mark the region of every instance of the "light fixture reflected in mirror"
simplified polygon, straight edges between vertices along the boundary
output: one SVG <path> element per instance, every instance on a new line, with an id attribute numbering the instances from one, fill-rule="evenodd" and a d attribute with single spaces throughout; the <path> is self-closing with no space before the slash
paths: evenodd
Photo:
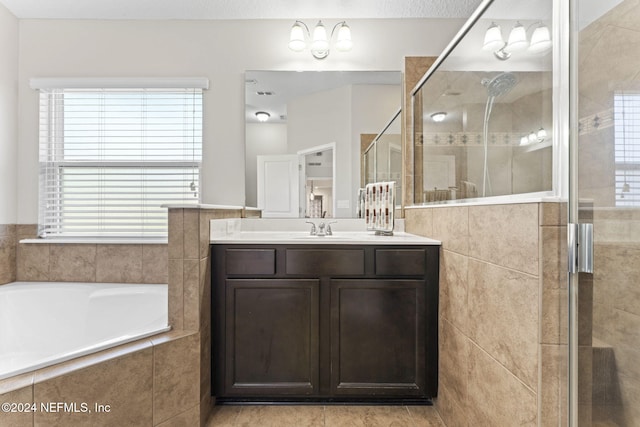
<path id="1" fill-rule="evenodd" d="M 324 59 L 330 54 L 330 42 L 337 28 L 337 39 L 335 46 L 337 50 L 343 52 L 351 50 L 353 45 L 350 28 L 344 20 L 336 24 L 329 35 L 322 21 L 319 21 L 314 28 L 312 36 L 308 26 L 301 21 L 295 21 L 290 32 L 289 48 L 293 51 L 298 52 L 303 52 L 309 43 L 312 56 L 317 59 Z M 310 39 L 310 43 L 306 42 Z"/>
<path id="2" fill-rule="evenodd" d="M 503 39 L 500 26 L 494 22 L 486 29 L 482 50 L 493 51 L 495 57 L 501 60 L 506 60 L 510 58 L 512 53 L 524 51 L 526 49 L 532 53 L 543 53 L 552 47 L 551 37 L 548 27 L 538 20 L 526 29 L 518 20 L 510 32 L 506 43 Z M 534 25 L 538 25 L 533 32 L 530 41 L 527 38 L 527 33 Z"/>
<path id="3" fill-rule="evenodd" d="M 271 115 L 267 112 L 261 111 L 255 113 L 256 118 L 261 122 L 265 122 L 269 120 L 270 116 Z"/>
<path id="4" fill-rule="evenodd" d="M 447 113 L 445 112 L 437 112 L 430 115 L 431 119 L 435 122 L 443 122 L 446 117 Z"/>

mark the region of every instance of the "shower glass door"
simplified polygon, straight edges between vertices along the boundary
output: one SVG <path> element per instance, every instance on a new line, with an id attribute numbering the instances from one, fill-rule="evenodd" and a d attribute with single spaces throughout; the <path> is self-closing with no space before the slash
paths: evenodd
<path id="1" fill-rule="evenodd" d="M 572 143 L 574 184 L 570 193 L 570 222 L 592 223 L 594 245 L 593 274 L 579 273 L 571 275 L 569 289 L 574 291 L 577 308 L 576 327 L 568 335 L 573 338 L 574 365 L 570 365 L 573 387 L 570 391 L 572 426 L 640 426 L 640 3 L 636 0 L 613 0 L 599 1 L 573 0 L 573 65 L 575 112 L 572 127 L 574 134 Z M 572 219 L 572 208 L 577 218 Z"/>

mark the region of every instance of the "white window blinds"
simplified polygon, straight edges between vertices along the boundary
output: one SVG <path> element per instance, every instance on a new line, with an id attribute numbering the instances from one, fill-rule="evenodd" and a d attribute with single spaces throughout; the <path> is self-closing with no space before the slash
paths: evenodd
<path id="1" fill-rule="evenodd" d="M 167 211 L 161 204 L 194 204 L 199 202 L 199 176 L 202 147 L 202 88 L 128 88 L 124 89 L 64 88 L 40 88 L 40 149 L 39 236 L 46 237 L 104 236 L 109 237 L 150 237 L 167 235 Z"/>

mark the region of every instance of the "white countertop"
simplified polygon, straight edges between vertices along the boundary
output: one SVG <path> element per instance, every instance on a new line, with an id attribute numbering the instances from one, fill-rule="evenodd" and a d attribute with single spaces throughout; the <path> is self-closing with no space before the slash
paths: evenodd
<path id="1" fill-rule="evenodd" d="M 210 243 L 219 244 L 328 244 L 355 245 L 441 245 L 440 241 L 396 230 L 392 236 L 380 236 L 371 231 L 365 231 L 363 220 L 342 219 L 331 225 L 334 235 L 322 236 L 313 236 L 309 234 L 310 224 L 305 224 L 304 219 L 279 220 L 249 219 L 223 219 L 219 220 L 211 220 L 211 228 Z M 321 222 L 329 224 L 330 220 L 313 220 L 317 225 Z"/>

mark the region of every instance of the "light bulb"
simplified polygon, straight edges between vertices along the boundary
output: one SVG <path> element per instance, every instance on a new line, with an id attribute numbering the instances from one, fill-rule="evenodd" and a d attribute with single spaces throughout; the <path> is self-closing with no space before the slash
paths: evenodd
<path id="1" fill-rule="evenodd" d="M 521 137 L 520 142 L 520 146 L 522 146 L 527 145 L 529 141 L 527 136 L 525 135 Z"/>
<path id="2" fill-rule="evenodd" d="M 537 137 L 536 133 L 532 131 L 528 136 L 528 142 L 531 143 L 537 142 Z"/>
<path id="3" fill-rule="evenodd" d="M 322 58 L 328 55 L 329 44 L 326 29 L 320 20 L 314 29 L 313 34 L 313 38 L 311 46 L 312 53 L 317 57 L 319 56 Z"/>

